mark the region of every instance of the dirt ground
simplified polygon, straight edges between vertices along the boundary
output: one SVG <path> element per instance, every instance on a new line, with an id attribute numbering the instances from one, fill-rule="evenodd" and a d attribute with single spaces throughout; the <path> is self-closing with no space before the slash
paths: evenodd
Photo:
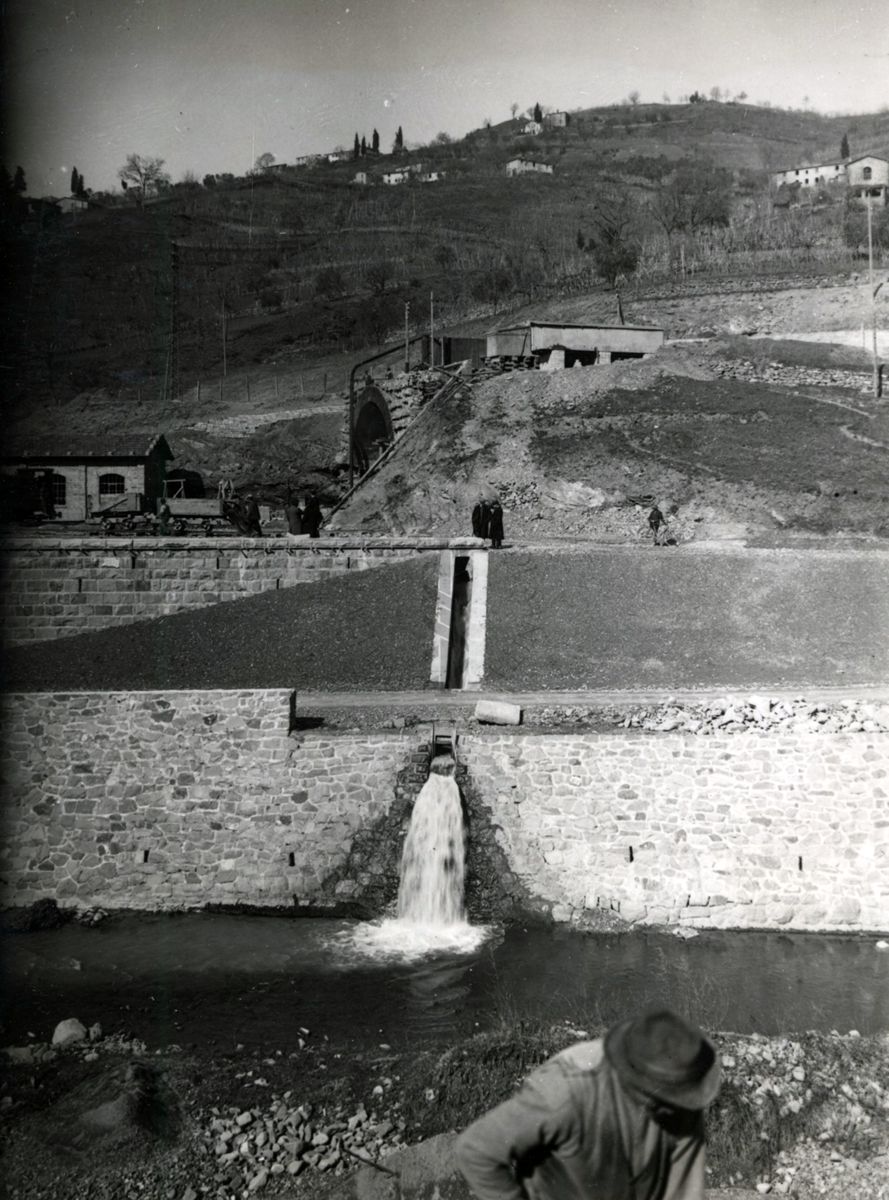
<path id="1" fill-rule="evenodd" d="M 379 528 L 460 526 L 468 495 L 490 479 L 512 511 L 512 527 L 526 536 L 543 520 L 541 530 L 625 541 L 638 535 L 638 514 L 602 512 L 591 522 L 594 506 L 580 486 L 623 496 L 660 491 L 668 497 L 691 487 L 679 448 L 646 443 L 615 448 L 600 439 L 596 454 L 545 481 L 556 491 L 553 502 L 525 513 L 521 489 L 540 481 L 541 464 L 527 453 L 526 438 L 496 422 L 499 407 L 527 427 L 538 418 L 550 425 L 550 407 L 575 404 L 577 418 L 585 394 L 601 394 L 601 386 L 639 390 L 648 384 L 657 391 L 663 378 L 706 381 L 721 377 L 718 357 L 739 355 L 723 338 L 742 334 L 743 360 L 764 367 L 775 360 L 794 367 L 829 368 L 848 376 L 842 388 L 817 385 L 818 396 L 867 409 L 862 397 L 870 378 L 869 360 L 860 348 L 871 322 L 864 274 L 784 290 L 740 289 L 738 284 L 687 283 L 688 294 L 623 296 L 625 321 L 663 326 L 667 339 L 714 338 L 658 355 L 666 370 L 631 370 L 632 365 L 578 372 L 584 382 L 564 376 L 546 383 L 546 399 L 537 403 L 515 377 L 492 386 L 491 403 L 480 407 L 465 432 L 465 458 L 448 464 L 461 487 L 420 489 L 409 506 L 386 507 Z M 268 363 L 187 389 L 174 404 L 164 401 L 148 386 L 119 393 L 84 393 L 57 408 L 34 410 L 15 422 L 13 433 L 53 428 L 68 434 L 100 434 L 111 426 L 123 432 L 165 433 L 176 457 L 172 467 L 199 471 L 212 488 L 223 477 L 256 491 L 267 501 L 283 501 L 288 487 L 319 487 L 330 502 L 343 492 L 346 476 L 346 403 L 349 370 L 360 354 Z M 735 495 L 736 482 L 697 470 L 707 483 L 707 501 L 690 518 L 728 526 L 729 533 L 787 499 L 777 487 L 756 495 L 755 481 L 743 480 L 744 496 Z M 478 332 L 517 320 L 616 321 L 615 294 L 599 292 L 586 297 L 542 302 L 527 309 L 477 318 Z M 838 351 L 829 346 L 760 342 L 762 337 L 842 331 L 858 350 Z M 875 454 L 889 438 L 873 411 L 850 434 L 882 444 L 857 443 Z M 861 531 L 879 523 L 871 510 L 827 521 Z M 349 525 L 363 526 L 378 519 L 372 503 L 349 509 Z M 820 506 L 803 504 L 799 516 L 821 521 Z M 807 385 L 792 375 L 782 383 L 795 395 Z M 764 393 L 753 407 L 771 412 L 772 397 Z M 568 421 L 561 426 L 564 438 L 585 431 Z M 881 292 L 878 311 L 880 325 L 886 329 L 886 303 Z M 454 521 L 443 520 L 442 507 L 454 503 Z M 615 432 L 631 435 L 614 412 Z M 753 524 L 775 525 L 768 517 Z"/>
<path id="2" fill-rule="evenodd" d="M 889 535 L 889 415 L 867 392 L 868 379 L 859 353 L 827 346 L 734 337 L 668 346 L 650 359 L 556 372 L 516 372 L 480 382 L 465 397 L 429 411 L 405 435 L 397 451 L 336 517 L 330 529 L 412 531 L 451 535 L 468 532 L 469 513 L 478 495 L 497 492 L 505 508 L 507 538 L 523 542 L 560 536 L 621 543 L 651 540 L 646 517 L 655 501 L 670 520 L 669 534 L 675 542 L 751 538 L 778 533 Z"/>

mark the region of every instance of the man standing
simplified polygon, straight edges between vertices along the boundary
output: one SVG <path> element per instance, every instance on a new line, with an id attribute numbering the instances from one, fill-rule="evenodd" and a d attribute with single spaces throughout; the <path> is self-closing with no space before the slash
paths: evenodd
<path id="1" fill-rule="evenodd" d="M 495 498 L 490 507 L 489 514 L 488 533 L 491 539 L 492 548 L 502 548 L 504 532 L 503 525 L 503 510 L 499 499 Z"/>
<path id="2" fill-rule="evenodd" d="M 478 1200 L 702 1200 L 704 1189 L 704 1142 L 703 1111 L 719 1090 L 720 1068 L 716 1048 L 701 1032 L 670 1011 L 654 1011 L 614 1026 L 603 1038 L 574 1044 L 533 1071 L 517 1094 L 476 1121 L 461 1134 L 456 1145 L 457 1162 Z"/>
<path id="3" fill-rule="evenodd" d="M 488 504 L 486 498 L 480 495 L 472 511 L 471 517 L 473 536 L 477 538 L 486 539 L 488 535 L 489 511 Z"/>
<path id="4" fill-rule="evenodd" d="M 247 527 L 247 536 L 262 537 L 260 509 L 253 494 L 248 494 L 242 510 Z"/>
<path id="5" fill-rule="evenodd" d="M 303 515 L 303 527 L 309 534 L 310 538 L 317 538 L 322 520 L 322 513 L 319 500 L 316 492 L 312 491 L 304 504 Z"/>
<path id="6" fill-rule="evenodd" d="M 662 512 L 656 503 L 648 515 L 648 525 L 653 534 L 654 542 L 656 546 L 659 544 L 659 530 L 662 525 L 666 526 L 666 522 Z"/>

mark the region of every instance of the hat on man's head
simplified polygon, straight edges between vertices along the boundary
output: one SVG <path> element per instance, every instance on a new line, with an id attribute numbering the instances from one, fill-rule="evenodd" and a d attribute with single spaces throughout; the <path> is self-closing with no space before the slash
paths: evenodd
<path id="1" fill-rule="evenodd" d="M 720 1084 L 720 1065 L 716 1048 L 699 1030 L 668 1010 L 660 1010 L 620 1023 L 607 1032 L 604 1042 L 605 1055 L 622 1081 L 674 1107 L 690 1110 L 702 1110 L 716 1097 Z"/>

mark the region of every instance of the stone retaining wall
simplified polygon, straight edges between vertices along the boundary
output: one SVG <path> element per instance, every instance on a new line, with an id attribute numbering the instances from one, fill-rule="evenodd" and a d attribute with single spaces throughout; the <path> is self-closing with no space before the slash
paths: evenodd
<path id="1" fill-rule="evenodd" d="M 404 800 L 405 772 L 427 754 L 429 727 L 391 732 L 291 732 L 291 694 L 286 691 L 33 694 L 6 697 L 3 785 L 7 803 L 2 869 L 9 903 L 22 904 L 46 897 L 86 906 L 176 909 L 213 902 L 276 905 L 381 895 L 373 855 L 350 868 L 349 852 L 359 831 L 366 837 Z M 471 729 L 460 734 L 459 755 L 473 793 L 474 836 L 495 834 L 504 892 L 520 893 L 559 920 L 580 922 L 595 907 L 614 909 L 627 921 L 695 926 L 886 930 L 889 925 L 889 734 L 854 733 L 681 735 L 674 733 L 555 734 Z"/>
<path id="2" fill-rule="evenodd" d="M 0 545 L 4 569 L 4 612 L 6 636 L 13 643 L 52 639 L 152 618 L 355 571 L 402 561 L 452 546 L 459 549 L 466 543 L 432 538 L 335 538 L 307 539 L 197 538 L 187 539 L 74 537 L 14 539 Z"/>
<path id="3" fill-rule="evenodd" d="M 472 778 L 485 788 L 506 856 L 519 879 L 552 902 L 555 919 L 574 921 L 596 906 L 613 909 L 630 922 L 731 928 L 888 929 L 889 920 L 889 734 L 776 733 L 699 736 L 687 734 L 509 735 L 466 738 L 460 751 Z"/>

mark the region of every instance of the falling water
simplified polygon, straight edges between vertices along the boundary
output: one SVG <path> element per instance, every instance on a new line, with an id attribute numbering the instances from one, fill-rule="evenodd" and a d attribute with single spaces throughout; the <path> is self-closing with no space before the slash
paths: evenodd
<path id="1" fill-rule="evenodd" d="M 435 953 L 464 954 L 472 951 L 491 934 L 490 927 L 469 925 L 464 916 L 464 828 L 461 796 L 454 775 L 454 760 L 443 755 L 433 760 L 429 776 L 416 799 L 402 854 L 400 882 L 396 918 L 361 924 L 340 941 L 340 949 L 352 955 L 380 960 L 418 960 Z"/>
<path id="2" fill-rule="evenodd" d="M 464 839 L 462 805 L 458 787 L 453 776 L 432 772 L 416 799 L 403 851 L 398 899 L 398 916 L 401 921 L 424 925 L 452 925 L 463 921 L 464 855 Z"/>

